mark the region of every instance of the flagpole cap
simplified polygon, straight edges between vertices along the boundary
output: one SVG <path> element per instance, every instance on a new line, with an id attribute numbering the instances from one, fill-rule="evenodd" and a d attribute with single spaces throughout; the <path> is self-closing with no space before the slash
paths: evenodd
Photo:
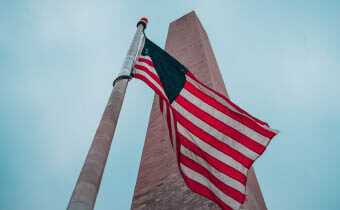
<path id="1" fill-rule="evenodd" d="M 144 29 L 145 29 L 149 21 L 148 20 L 146 17 L 142 17 L 142 19 L 141 17 L 137 24 L 137 28 L 141 23 L 143 25 Z"/>

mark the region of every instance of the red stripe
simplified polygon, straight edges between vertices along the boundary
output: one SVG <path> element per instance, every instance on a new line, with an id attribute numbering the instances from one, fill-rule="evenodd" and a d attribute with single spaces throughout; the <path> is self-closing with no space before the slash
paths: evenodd
<path id="1" fill-rule="evenodd" d="M 191 103 L 186 99 L 182 96 L 180 95 L 174 100 L 178 103 L 184 108 L 191 113 L 206 123 L 223 133 L 227 136 L 244 145 L 248 148 L 255 152 L 259 154 L 262 154 L 266 147 L 258 143 L 229 126 L 218 120 L 212 116 L 203 111 L 196 106 Z"/>
<path id="2" fill-rule="evenodd" d="M 166 117 L 168 128 L 170 139 L 170 143 L 171 141 L 172 146 L 174 146 L 173 143 L 172 130 L 171 126 L 170 113 L 168 105 L 167 107 L 166 105 L 167 113 Z"/>
<path id="3" fill-rule="evenodd" d="M 139 58 L 138 61 L 143 62 L 147 64 L 152 67 L 154 67 L 153 62 L 151 60 L 143 58 Z"/>
<path id="4" fill-rule="evenodd" d="M 245 185 L 246 185 L 246 183 L 247 177 L 242 173 L 232 167 L 210 155 L 204 151 L 202 150 L 190 141 L 185 137 L 179 133 L 176 133 L 179 137 L 181 144 L 194 153 L 198 156 L 202 158 L 215 168 L 221 172 Z"/>
<path id="5" fill-rule="evenodd" d="M 189 158 L 182 154 L 181 153 L 180 159 L 181 157 L 181 162 L 189 168 L 190 168 L 198 173 L 199 173 L 205 177 L 210 181 L 219 189 L 225 194 L 230 197 L 239 202 L 239 203 L 243 203 L 245 199 L 245 195 L 237 190 L 227 185 L 218 179 L 211 173 L 205 168 Z"/>
<path id="6" fill-rule="evenodd" d="M 135 78 L 139 79 L 143 81 L 150 87 L 161 97 L 165 100 L 168 100 L 159 90 L 157 87 L 144 76 L 137 73 L 134 75 L 134 79 Z"/>
<path id="7" fill-rule="evenodd" d="M 231 110 L 227 107 L 219 102 L 215 99 L 198 89 L 193 85 L 190 82 L 186 81 L 184 88 L 207 104 L 222 112 L 230 117 L 246 126 L 251 129 L 268 138 L 272 138 L 276 135 L 274 132 L 270 131 L 259 125 L 251 119 L 250 119 L 243 115 L 235 112 Z"/>
<path id="8" fill-rule="evenodd" d="M 216 138 L 209 134 L 204 131 L 185 118 L 180 114 L 176 111 L 176 116 L 178 121 L 187 129 L 196 136 L 203 141 L 220 151 L 229 156 L 244 166 L 249 169 L 252 164 L 254 161 L 250 159 L 241 153 L 236 150 L 232 148 L 228 145 L 216 139 Z"/>
<path id="9" fill-rule="evenodd" d="M 177 118 L 175 114 L 175 112 L 173 108 L 170 104 L 169 102 L 169 108 L 171 109 L 174 126 L 175 134 L 175 139 L 174 141 L 176 142 L 176 146 L 175 151 L 177 155 L 175 156 L 178 157 L 179 157 L 180 149 L 180 145 L 179 141 L 180 142 L 179 138 L 177 134 L 178 134 L 177 125 Z M 177 158 L 177 161 L 179 167 L 179 158 Z"/>
<path id="10" fill-rule="evenodd" d="M 135 68 L 141 71 L 144 71 L 145 72 L 152 78 L 164 89 L 162 84 L 158 76 L 151 72 L 147 67 L 139 65 L 137 65 L 136 63 Z"/>
<path id="11" fill-rule="evenodd" d="M 230 207 L 221 200 L 208 188 L 198 182 L 195 181 L 186 176 L 183 172 L 181 172 L 182 176 L 190 189 L 195 192 L 203 196 L 204 196 L 218 204 L 223 210 L 232 210 L 232 208 Z"/>
<path id="12" fill-rule="evenodd" d="M 214 90 L 208 87 L 199 81 L 191 72 L 187 72 L 186 76 L 187 75 L 194 80 L 203 86 L 216 94 L 222 98 L 228 103 L 232 106 L 237 110 L 242 113 L 248 116 L 260 124 L 264 125 L 268 127 L 270 126 L 267 123 L 260 120 L 252 116 L 248 113 L 239 107 L 231 101 L 228 98 Z"/>
<path id="13" fill-rule="evenodd" d="M 159 105 L 161 113 L 163 114 L 163 101 L 161 97 L 159 95 L 158 99 L 159 97 Z"/>

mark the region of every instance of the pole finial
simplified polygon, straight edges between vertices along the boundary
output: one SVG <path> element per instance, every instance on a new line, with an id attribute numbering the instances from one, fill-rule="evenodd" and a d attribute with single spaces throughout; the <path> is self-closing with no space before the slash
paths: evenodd
<path id="1" fill-rule="evenodd" d="M 148 18 L 144 17 L 140 18 L 140 19 L 137 24 L 137 28 L 139 25 L 140 24 L 142 24 L 144 28 L 145 29 L 149 21 L 148 22 Z"/>

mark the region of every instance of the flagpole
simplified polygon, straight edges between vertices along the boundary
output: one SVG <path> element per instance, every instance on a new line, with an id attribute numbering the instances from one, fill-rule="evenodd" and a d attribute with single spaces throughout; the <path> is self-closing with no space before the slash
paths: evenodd
<path id="1" fill-rule="evenodd" d="M 137 24 L 137 29 L 129 49 L 118 77 L 113 84 L 113 89 L 103 114 L 85 161 L 67 208 L 69 210 L 90 210 L 94 208 L 103 173 L 106 163 L 115 130 L 125 94 L 127 86 L 131 73 L 141 37 L 144 30 L 148 22 L 147 18 L 141 18 Z"/>

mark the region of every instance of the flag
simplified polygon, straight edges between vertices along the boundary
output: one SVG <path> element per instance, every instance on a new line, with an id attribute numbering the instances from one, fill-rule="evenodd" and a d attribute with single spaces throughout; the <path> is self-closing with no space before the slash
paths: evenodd
<path id="1" fill-rule="evenodd" d="M 215 202 L 223 209 L 240 209 L 246 198 L 246 184 L 248 171 L 254 162 L 264 151 L 277 132 L 270 128 L 268 124 L 250 115 L 221 94 L 203 84 L 182 64 L 147 38 L 145 38 L 139 55 L 136 60 L 135 65 L 134 77 L 143 81 L 157 93 L 159 100 L 159 107 L 167 125 L 172 146 L 175 152 L 180 172 L 188 187 L 195 192 L 208 198 Z"/>

